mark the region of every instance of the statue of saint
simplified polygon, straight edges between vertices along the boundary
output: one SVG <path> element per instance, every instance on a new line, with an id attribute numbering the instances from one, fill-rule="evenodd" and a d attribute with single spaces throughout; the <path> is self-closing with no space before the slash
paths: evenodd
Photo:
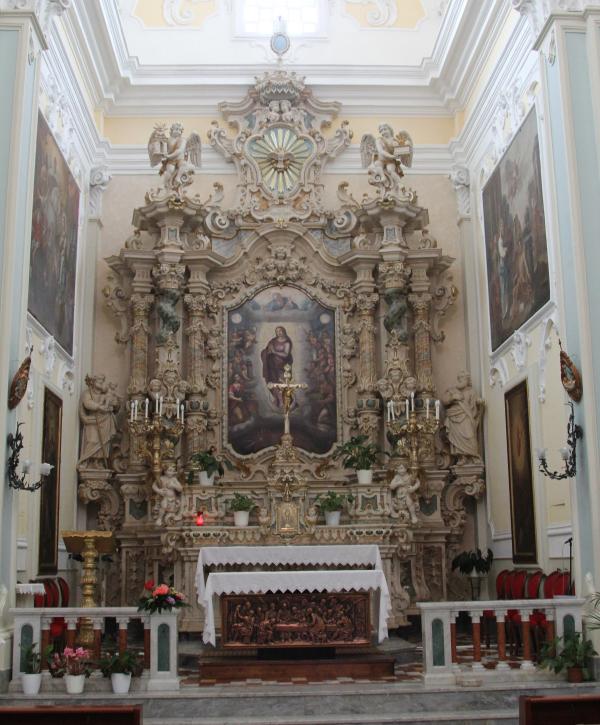
<path id="1" fill-rule="evenodd" d="M 83 427 L 80 457 L 78 464 L 78 469 L 109 469 L 111 442 L 117 432 L 115 416 L 120 406 L 120 401 L 115 392 L 115 386 L 107 383 L 104 374 L 93 376 L 86 376 L 86 388 L 81 397 L 79 409 L 80 417 Z"/>
<path id="2" fill-rule="evenodd" d="M 158 514 L 156 521 L 156 525 L 160 527 L 181 520 L 182 517 L 180 497 L 183 492 L 183 487 L 177 476 L 176 468 L 174 464 L 170 463 L 166 466 L 164 473 L 159 478 L 153 482 L 152 489 L 160 498 Z"/>
<path id="3" fill-rule="evenodd" d="M 397 509 L 405 508 L 408 512 L 412 524 L 415 525 L 419 522 L 417 516 L 419 509 L 419 505 L 417 492 L 419 491 L 421 484 L 420 480 L 417 474 L 411 472 L 401 463 L 398 467 L 394 476 L 390 483 L 390 489 L 396 500 L 395 505 Z"/>
<path id="4" fill-rule="evenodd" d="M 442 401 L 446 409 L 446 415 L 445 426 L 447 430 L 452 454 L 457 456 L 457 464 L 472 463 L 477 463 L 481 461 L 479 449 L 478 432 L 484 405 L 484 401 L 478 397 L 471 385 L 471 377 L 468 372 L 462 371 L 458 373 L 456 386 L 448 389 L 442 397 Z"/>

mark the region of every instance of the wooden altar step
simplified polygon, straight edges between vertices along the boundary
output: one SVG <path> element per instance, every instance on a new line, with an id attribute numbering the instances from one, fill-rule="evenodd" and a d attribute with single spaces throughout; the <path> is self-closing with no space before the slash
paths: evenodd
<path id="1" fill-rule="evenodd" d="M 199 681 L 200 685 L 251 680 L 269 682 L 293 682 L 297 681 L 320 682 L 335 680 L 341 678 L 368 680 L 394 680 L 395 658 L 370 651 L 358 654 L 350 655 L 345 653 L 335 656 L 334 651 L 324 650 L 279 650 L 275 652 L 263 652 L 255 656 L 217 657 L 199 658 Z"/>

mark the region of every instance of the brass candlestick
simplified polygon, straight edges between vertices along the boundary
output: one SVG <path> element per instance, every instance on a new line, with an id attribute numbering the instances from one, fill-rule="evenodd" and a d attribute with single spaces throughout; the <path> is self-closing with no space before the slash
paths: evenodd
<path id="1" fill-rule="evenodd" d="M 150 463 L 153 475 L 157 479 L 162 473 L 164 460 L 175 460 L 175 448 L 184 429 L 183 421 L 178 418 L 175 420 L 167 418 L 155 413 L 152 417 L 130 420 L 129 425 L 133 433 L 144 438 L 145 442 L 143 452 Z"/>
<path id="2" fill-rule="evenodd" d="M 418 415 L 412 408 L 403 419 L 388 421 L 388 426 L 391 432 L 396 438 L 396 452 L 399 457 L 408 459 L 410 469 L 415 471 L 419 469 L 423 461 L 433 456 L 433 437 L 439 426 L 439 421 L 438 417 Z"/>
<path id="3" fill-rule="evenodd" d="M 82 591 L 82 608 L 92 608 L 97 606 L 95 598 L 97 581 L 97 562 L 99 554 L 106 554 L 115 552 L 115 541 L 112 531 L 104 531 L 93 530 L 89 531 L 65 531 L 61 533 L 67 551 L 71 554 L 83 556 L 83 563 L 80 582 Z M 78 641 L 81 646 L 90 647 L 94 644 L 94 636 L 92 622 L 89 618 L 81 618 Z"/>

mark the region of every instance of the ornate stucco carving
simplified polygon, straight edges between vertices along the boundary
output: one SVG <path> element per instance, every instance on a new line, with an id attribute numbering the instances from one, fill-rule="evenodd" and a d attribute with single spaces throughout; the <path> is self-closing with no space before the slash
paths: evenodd
<path id="1" fill-rule="evenodd" d="M 101 166 L 96 166 L 90 171 L 89 184 L 89 213 L 91 217 L 99 218 L 102 213 L 102 201 L 103 195 L 112 177 L 107 167 Z"/>
<path id="2" fill-rule="evenodd" d="M 529 19 L 533 32 L 537 35 L 542 29 L 550 16 L 555 13 L 575 12 L 581 12 L 587 7 L 600 7 L 600 0 L 512 0 L 512 4 L 515 9 Z"/>
<path id="3" fill-rule="evenodd" d="M 468 168 L 463 166 L 454 166 L 450 174 L 450 179 L 456 193 L 459 216 L 470 216 L 471 212 L 470 193 L 470 174 Z"/>

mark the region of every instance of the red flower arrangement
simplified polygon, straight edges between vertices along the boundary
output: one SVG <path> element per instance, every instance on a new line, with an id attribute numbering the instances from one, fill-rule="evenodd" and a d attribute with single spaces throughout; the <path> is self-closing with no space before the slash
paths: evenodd
<path id="1" fill-rule="evenodd" d="M 89 678 L 91 672 L 90 663 L 90 651 L 80 647 L 74 649 L 69 647 L 65 647 L 62 653 L 53 653 L 48 659 L 50 674 L 54 677 L 62 677 L 66 674 L 71 675 L 84 675 Z"/>
<path id="2" fill-rule="evenodd" d="M 185 597 L 182 593 L 164 583 L 156 586 L 153 580 L 148 580 L 144 585 L 144 589 L 149 593 L 138 600 L 138 611 L 149 611 L 150 613 L 168 611 L 186 606 L 189 606 L 184 602 Z"/>

